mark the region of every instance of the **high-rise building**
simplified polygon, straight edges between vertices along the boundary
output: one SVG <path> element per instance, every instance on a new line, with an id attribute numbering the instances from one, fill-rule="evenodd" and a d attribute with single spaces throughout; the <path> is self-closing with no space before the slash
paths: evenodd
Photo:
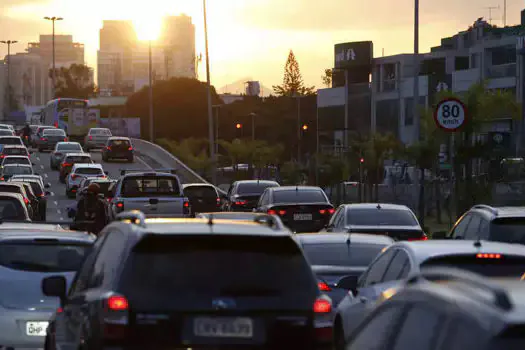
<path id="1" fill-rule="evenodd" d="M 72 64 L 84 64 L 84 44 L 73 42 L 73 38 L 72 35 L 55 35 L 55 63 L 57 67 L 63 66 L 68 67 Z M 52 64 L 53 56 L 53 52 L 52 35 L 40 35 L 39 42 L 32 42 L 28 44 L 27 53 L 34 54 L 40 56 L 45 63 Z"/>
<path id="2" fill-rule="evenodd" d="M 19 108 L 25 105 L 44 105 L 51 97 L 51 81 L 49 78 L 49 64 L 41 57 L 33 53 L 17 53 L 9 57 L 10 80 L 10 84 L 16 101 Z M 4 85 L 7 85 L 7 77 Z"/>
<path id="3" fill-rule="evenodd" d="M 162 33 L 159 41 L 159 45 L 164 57 L 164 67 L 163 74 L 166 78 L 177 77 L 181 77 L 196 78 L 195 31 L 195 27 L 190 16 L 185 15 L 171 16 L 165 18 L 163 24 Z"/>

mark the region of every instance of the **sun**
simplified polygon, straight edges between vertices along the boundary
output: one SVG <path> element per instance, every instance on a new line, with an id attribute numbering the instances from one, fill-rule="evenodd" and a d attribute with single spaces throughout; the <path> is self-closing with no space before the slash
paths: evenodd
<path id="1" fill-rule="evenodd" d="M 153 41 L 158 39 L 160 35 L 161 31 L 162 23 L 162 18 L 155 16 L 147 16 L 132 20 L 135 30 L 137 34 L 137 39 L 145 41 Z"/>

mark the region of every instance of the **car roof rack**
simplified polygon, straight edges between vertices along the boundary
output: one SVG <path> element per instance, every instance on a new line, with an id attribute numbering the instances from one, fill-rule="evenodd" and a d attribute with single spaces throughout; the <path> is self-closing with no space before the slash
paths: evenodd
<path id="1" fill-rule="evenodd" d="M 508 311 L 512 309 L 513 307 L 512 303 L 505 289 L 495 284 L 490 282 L 484 277 L 474 273 L 467 271 L 455 268 L 431 267 L 433 268 L 426 268 L 422 269 L 420 274 L 412 277 L 407 280 L 407 284 L 414 284 L 422 280 L 433 281 L 455 281 L 471 285 L 493 294 L 494 298 L 494 305 L 503 310 Z"/>
<path id="2" fill-rule="evenodd" d="M 177 170 L 172 168 L 170 169 L 120 169 L 120 173 L 122 177 L 123 176 L 127 174 L 125 173 L 170 173 L 174 175 L 178 174 L 177 173 Z"/>
<path id="3" fill-rule="evenodd" d="M 489 205 L 488 205 L 483 204 L 473 205 L 472 209 L 481 209 L 490 211 L 492 214 L 497 215 L 498 215 L 498 210 Z"/>
<path id="4" fill-rule="evenodd" d="M 265 214 L 261 214 L 263 215 L 258 215 L 252 220 L 256 223 L 264 225 L 275 230 L 279 230 L 280 226 L 278 222 L 274 216 L 273 215 Z"/>
<path id="5" fill-rule="evenodd" d="M 131 210 L 133 211 L 129 211 L 123 212 L 117 215 L 116 218 L 117 221 L 128 221 L 131 223 L 139 226 L 145 228 L 146 226 L 145 222 L 146 218 L 144 214 L 140 211 L 136 210 Z"/>

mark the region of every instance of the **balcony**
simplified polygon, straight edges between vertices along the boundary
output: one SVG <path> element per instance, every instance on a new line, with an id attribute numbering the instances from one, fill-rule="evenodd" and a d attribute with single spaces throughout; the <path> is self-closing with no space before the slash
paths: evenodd
<path id="1" fill-rule="evenodd" d="M 492 66 L 488 68 L 486 72 L 487 76 L 486 77 L 490 79 L 500 78 L 511 77 L 516 77 L 517 70 L 516 69 L 516 63 L 509 63 L 511 64 L 498 65 Z"/>

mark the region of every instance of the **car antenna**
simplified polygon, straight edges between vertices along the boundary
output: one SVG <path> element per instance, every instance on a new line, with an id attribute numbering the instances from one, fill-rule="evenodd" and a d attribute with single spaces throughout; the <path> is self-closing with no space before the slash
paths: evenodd
<path id="1" fill-rule="evenodd" d="M 379 204 L 381 203 L 378 203 L 376 208 L 378 209 L 382 209 L 381 205 Z"/>
<path id="2" fill-rule="evenodd" d="M 481 241 L 478 235 L 476 242 L 475 240 L 474 245 L 474 247 L 479 248 L 483 247 L 482 246 Z"/>
<path id="3" fill-rule="evenodd" d="M 210 214 L 208 218 L 208 223 L 207 223 L 209 226 L 213 226 L 213 214 Z"/>

